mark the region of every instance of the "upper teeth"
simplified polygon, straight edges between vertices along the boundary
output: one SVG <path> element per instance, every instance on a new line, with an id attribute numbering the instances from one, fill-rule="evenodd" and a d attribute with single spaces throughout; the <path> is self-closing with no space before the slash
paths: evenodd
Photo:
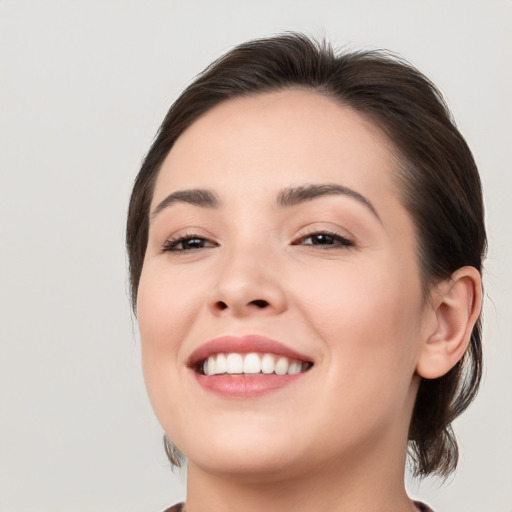
<path id="1" fill-rule="evenodd" d="M 276 355 L 268 353 L 263 354 L 255 353 L 242 354 L 238 353 L 219 354 L 210 356 L 204 363 L 202 369 L 204 374 L 208 376 L 223 374 L 270 374 L 274 373 L 278 375 L 295 374 L 299 373 L 307 368 L 307 364 L 297 360 L 291 360 L 286 357 Z"/>

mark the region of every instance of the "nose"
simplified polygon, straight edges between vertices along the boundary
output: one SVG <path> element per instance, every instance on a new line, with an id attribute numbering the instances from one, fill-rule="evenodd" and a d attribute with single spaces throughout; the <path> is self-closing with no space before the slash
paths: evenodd
<path id="1" fill-rule="evenodd" d="M 268 254 L 264 255 L 253 252 L 244 251 L 225 256 L 217 268 L 217 272 L 208 296 L 208 307 L 216 315 L 229 315 L 240 317 L 255 315 L 275 315 L 283 312 L 287 306 L 286 294 L 282 284 L 276 262 L 271 259 Z"/>

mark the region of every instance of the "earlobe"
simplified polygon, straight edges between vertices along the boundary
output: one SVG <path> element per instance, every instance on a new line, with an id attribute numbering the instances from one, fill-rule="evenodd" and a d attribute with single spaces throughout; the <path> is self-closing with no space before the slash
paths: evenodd
<path id="1" fill-rule="evenodd" d="M 417 374 L 428 379 L 438 378 L 444 375 L 462 358 L 469 343 L 472 331 L 481 311 L 482 297 L 482 284 L 480 272 L 473 267 L 466 266 L 459 269 L 447 280 L 438 284 L 433 292 L 432 301 L 436 320 L 434 329 L 428 334 L 422 344 L 416 369 Z"/>

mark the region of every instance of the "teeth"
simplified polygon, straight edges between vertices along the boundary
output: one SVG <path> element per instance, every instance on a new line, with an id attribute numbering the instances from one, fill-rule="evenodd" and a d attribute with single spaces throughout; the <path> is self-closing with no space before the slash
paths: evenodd
<path id="1" fill-rule="evenodd" d="M 270 374 L 274 372 L 275 363 L 274 362 L 274 358 L 275 357 L 270 354 L 266 354 L 262 356 L 262 361 L 261 365 L 262 369 L 262 373 L 266 374 Z"/>
<path id="2" fill-rule="evenodd" d="M 291 360 L 286 357 L 278 356 L 268 353 L 263 354 L 253 353 L 244 354 L 232 353 L 227 354 L 221 353 L 209 357 L 204 362 L 202 369 L 203 373 L 208 376 L 227 374 L 242 374 L 251 375 L 263 373 L 263 374 L 292 375 L 300 373 L 307 370 L 310 364 L 295 360 Z"/>
<path id="3" fill-rule="evenodd" d="M 207 361 L 206 363 L 207 369 L 207 373 L 205 372 L 207 375 L 214 375 L 216 372 L 216 359 L 214 356 L 210 356 Z"/>
<path id="4" fill-rule="evenodd" d="M 228 354 L 226 359 L 227 361 L 227 373 L 232 374 L 236 374 L 243 373 L 243 358 L 241 354 L 235 353 Z"/>
<path id="5" fill-rule="evenodd" d="M 277 361 L 275 365 L 275 370 L 274 370 L 277 375 L 286 375 L 288 371 L 289 367 L 289 362 L 287 358 L 285 357 L 280 357 Z"/>
<path id="6" fill-rule="evenodd" d="M 296 374 L 301 372 L 302 370 L 302 365 L 300 362 L 296 361 L 290 363 L 288 370 L 288 374 Z"/>
<path id="7" fill-rule="evenodd" d="M 261 369 L 261 362 L 259 356 L 255 353 L 250 353 L 245 356 L 243 366 L 243 373 L 250 374 L 255 374 L 260 373 Z"/>
<path id="8" fill-rule="evenodd" d="M 219 374 L 226 373 L 227 371 L 227 362 L 226 355 L 224 354 L 218 354 L 216 358 L 215 374 Z"/>

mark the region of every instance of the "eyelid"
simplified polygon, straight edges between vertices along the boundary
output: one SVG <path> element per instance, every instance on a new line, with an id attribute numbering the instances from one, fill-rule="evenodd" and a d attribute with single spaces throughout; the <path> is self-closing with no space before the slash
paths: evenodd
<path id="1" fill-rule="evenodd" d="M 314 229 L 310 229 L 293 240 L 292 245 L 309 245 L 315 247 L 326 249 L 331 248 L 348 248 L 353 247 L 356 245 L 353 237 L 343 234 L 338 231 L 329 229 L 322 228 L 318 228 Z M 332 237 L 337 243 L 333 244 L 303 244 L 302 242 L 306 239 L 316 235 L 326 235 Z M 321 247 L 323 245 L 326 247 Z"/>
<path id="2" fill-rule="evenodd" d="M 159 252 L 164 253 L 168 252 L 181 253 L 195 251 L 207 248 L 216 247 L 220 244 L 210 237 L 205 235 L 190 231 L 186 231 L 169 237 L 164 241 Z M 201 247 L 185 249 L 179 249 L 175 248 L 175 246 L 187 240 L 191 240 L 194 239 L 201 240 L 211 245 L 205 247 Z"/>
<path id="3" fill-rule="evenodd" d="M 292 240 L 291 245 L 300 246 L 307 246 L 319 249 L 346 249 L 356 246 L 355 238 L 344 230 L 335 229 L 337 226 L 331 229 L 321 226 L 312 225 L 305 228 Z M 172 252 L 176 254 L 194 252 L 206 249 L 218 247 L 221 244 L 213 237 L 204 233 L 202 229 L 189 228 L 184 231 L 178 231 L 174 234 L 166 238 L 160 247 L 160 254 Z M 330 237 L 333 239 L 332 243 L 304 243 L 307 238 L 322 235 Z M 203 244 L 199 247 L 178 248 L 178 244 L 194 239 L 200 240 Z"/>

